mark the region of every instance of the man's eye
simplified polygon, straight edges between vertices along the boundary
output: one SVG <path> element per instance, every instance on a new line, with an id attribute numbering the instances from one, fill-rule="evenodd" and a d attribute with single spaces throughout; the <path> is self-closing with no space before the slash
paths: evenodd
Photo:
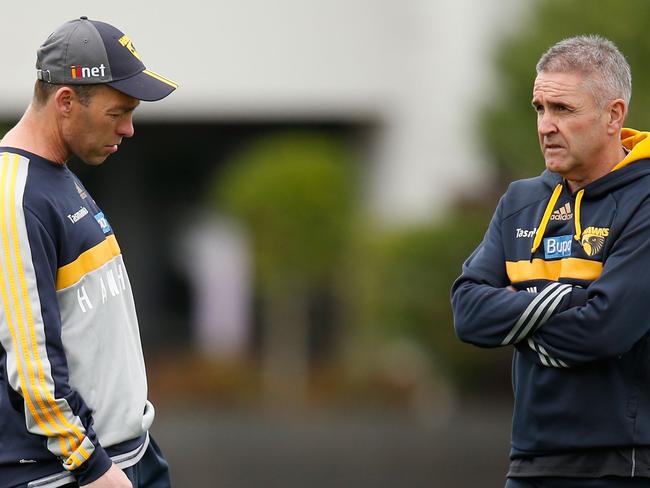
<path id="1" fill-rule="evenodd" d="M 107 115 L 112 118 L 118 118 L 120 115 L 121 114 L 109 113 Z"/>

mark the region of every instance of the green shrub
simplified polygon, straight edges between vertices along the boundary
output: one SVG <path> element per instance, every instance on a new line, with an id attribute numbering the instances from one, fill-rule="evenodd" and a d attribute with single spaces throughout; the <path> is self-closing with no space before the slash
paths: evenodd
<path id="1" fill-rule="evenodd" d="M 491 209 L 459 212 L 442 223 L 391 231 L 372 231 L 361 237 L 356 252 L 356 277 L 352 285 L 356 292 L 356 310 L 365 334 L 375 335 L 385 341 L 395 341 L 403 338 L 410 339 L 424 347 L 429 352 L 433 366 L 445 372 L 459 388 L 473 387 L 490 376 L 502 374 L 504 360 L 508 361 L 511 351 L 496 352 L 482 350 L 462 343 L 455 337 L 450 301 L 450 287 L 461 271 L 461 265 L 482 239 L 491 215 Z M 475 375 L 478 369 L 482 375 Z"/>

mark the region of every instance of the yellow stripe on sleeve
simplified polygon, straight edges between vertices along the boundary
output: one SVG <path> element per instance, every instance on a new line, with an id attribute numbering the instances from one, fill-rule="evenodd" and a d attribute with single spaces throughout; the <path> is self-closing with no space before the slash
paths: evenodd
<path id="1" fill-rule="evenodd" d="M 17 325 L 12 334 L 18 329 L 18 339 L 21 347 L 15 349 L 16 361 L 19 363 L 24 361 L 27 372 L 27 379 L 23 375 L 21 388 L 24 399 L 33 395 L 38 407 L 33 404 L 35 414 L 34 419 L 43 433 L 49 432 L 49 436 L 56 437 L 54 431 L 58 433 L 59 446 L 64 456 L 71 451 L 66 447 L 71 445 L 71 450 L 74 451 L 74 441 L 69 438 L 70 434 L 63 429 L 52 416 L 52 410 L 46 406 L 47 398 L 46 392 L 36 382 L 36 376 L 34 370 L 36 360 L 32 360 L 32 351 L 27 337 L 28 333 L 25 326 L 25 314 L 17 287 L 15 271 L 22 272 L 22 262 L 19 254 L 12 256 L 12 251 L 16 253 L 16 243 L 17 236 L 13 233 L 15 229 L 15 186 L 20 157 L 16 154 L 10 164 L 7 154 L 4 160 L 1 193 L 0 197 L 3 207 L 0 215 L 3 250 L 5 258 L 9 295 L 8 299 L 9 313 L 13 312 Z M 11 164 L 11 174 L 8 180 L 9 188 L 7 192 L 7 174 Z M 7 219 L 10 225 L 8 230 Z M 45 421 L 41 416 L 45 416 Z"/>
<path id="2" fill-rule="evenodd" d="M 75 452 L 69 457 L 65 460 L 64 464 L 66 469 L 71 470 L 73 470 L 79 467 L 86 460 L 81 458 L 80 458 L 77 452 Z"/>
<path id="3" fill-rule="evenodd" d="M 51 391 L 46 385 L 43 364 L 40 357 L 33 316 L 32 309 L 27 287 L 24 267 L 22 261 L 16 216 L 15 204 L 10 207 L 10 216 L 11 234 L 13 237 L 14 250 L 19 283 L 21 293 L 23 302 L 29 335 L 31 342 L 31 348 L 34 359 L 37 366 L 40 388 L 43 393 L 48 404 L 48 410 L 54 414 L 64 427 L 63 435 L 72 437 L 70 432 L 74 433 L 77 439 L 70 439 L 72 450 L 75 451 L 79 446 L 85 436 L 78 427 L 70 423 L 61 411 Z M 12 189 L 11 194 L 13 199 L 14 191 L 13 186 L 15 184 L 19 158 L 16 155 L 15 167 L 12 176 Z"/>
<path id="4" fill-rule="evenodd" d="M 506 261 L 506 270 L 509 278 L 512 283 L 516 283 L 529 280 L 546 279 L 556 281 L 560 278 L 568 278 L 588 281 L 592 281 L 600 277 L 603 266 L 601 262 L 588 260 L 579 258 L 568 258 L 551 261 L 547 261 L 537 258 L 531 261 L 525 260 L 515 262 L 511 261 Z"/>
<path id="5" fill-rule="evenodd" d="M 78 450 L 71 454 L 68 458 L 64 460 L 63 465 L 65 470 L 73 471 L 79 467 L 90 457 L 90 453 L 83 447 L 84 443 L 87 446 L 93 447 L 91 441 L 86 437 L 83 442 L 79 447 Z"/>
<path id="6" fill-rule="evenodd" d="M 120 247 L 114 235 L 108 235 L 105 240 L 84 252 L 74 261 L 59 268 L 57 272 L 56 289 L 61 290 L 66 288 L 76 283 L 85 275 L 92 271 L 96 270 L 121 253 Z"/>
<path id="7" fill-rule="evenodd" d="M 19 376 L 20 389 L 28 410 L 44 434 L 51 437 L 54 435 L 52 431 L 40 416 L 33 403 L 31 395 L 28 388 L 23 367 L 23 358 L 19 354 L 19 348 L 16 329 L 13 319 L 15 311 L 11 306 L 7 286 L 7 282 L 11 280 L 9 273 L 11 267 L 9 249 L 10 251 L 6 220 L 6 203 L 7 197 L 6 193 L 7 179 L 7 175 L 10 164 L 9 159 L 9 153 L 4 153 L 2 160 L 2 175 L 0 179 L 0 233 L 2 236 L 2 242 L 3 256 L 1 269 L 2 273 L 0 281 L 0 293 L 2 296 L 3 307 L 12 341 L 12 346 L 15 357 L 17 371 Z M 60 447 L 64 455 L 70 455 L 61 437 Z M 23 354 L 26 353 L 24 341 L 20 343 L 23 347 Z"/>
<path id="8" fill-rule="evenodd" d="M 21 389 L 29 410 L 43 434 L 58 439 L 61 454 L 69 460 L 73 456 L 78 457 L 81 453 L 82 460 L 75 467 L 83 463 L 88 456 L 87 450 L 81 448 L 81 443 L 86 439 L 80 428 L 69 421 L 62 412 L 53 395 L 53 382 L 50 390 L 45 379 L 45 369 L 39 351 L 39 342 L 37 335 L 22 257 L 16 211 L 16 183 L 20 160 L 20 155 L 14 155 L 7 193 L 7 173 L 9 166 L 9 157 L 6 152 L 3 157 L 3 167 L 0 191 L 0 229 L 5 262 L 3 268 L 7 275 L 7 281 L 13 304 L 11 308 L 3 275 L 1 286 L 2 297 L 6 315 L 9 319 L 13 310 L 18 326 L 21 348 L 23 355 L 19 356 L 15 326 L 10 325 L 11 333 L 20 374 Z M 29 383 L 29 388 L 20 364 L 25 361 Z M 31 395 L 35 396 L 39 410 L 31 402 Z M 37 368 L 38 380 L 37 384 L 34 368 Z M 46 423 L 39 414 L 45 415 Z"/>

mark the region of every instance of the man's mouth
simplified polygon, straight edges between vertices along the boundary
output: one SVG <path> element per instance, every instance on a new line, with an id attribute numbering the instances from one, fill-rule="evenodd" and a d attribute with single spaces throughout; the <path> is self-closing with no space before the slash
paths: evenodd
<path id="1" fill-rule="evenodd" d="M 564 149 L 564 146 L 563 146 L 559 144 L 554 144 L 550 143 L 552 144 L 546 144 L 544 145 L 544 149 L 545 151 L 552 150 L 557 150 Z"/>

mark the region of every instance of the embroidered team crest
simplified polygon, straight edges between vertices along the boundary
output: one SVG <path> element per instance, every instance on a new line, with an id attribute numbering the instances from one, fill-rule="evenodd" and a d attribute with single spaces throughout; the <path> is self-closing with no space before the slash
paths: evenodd
<path id="1" fill-rule="evenodd" d="M 602 249 L 609 232 L 609 228 L 588 227 L 582 234 L 581 243 L 583 249 L 589 256 L 593 256 L 599 253 Z"/>
<path id="2" fill-rule="evenodd" d="M 121 45 L 127 49 L 131 54 L 139 60 L 141 60 L 140 56 L 136 50 L 132 42 L 127 35 L 123 35 L 118 41 Z"/>

